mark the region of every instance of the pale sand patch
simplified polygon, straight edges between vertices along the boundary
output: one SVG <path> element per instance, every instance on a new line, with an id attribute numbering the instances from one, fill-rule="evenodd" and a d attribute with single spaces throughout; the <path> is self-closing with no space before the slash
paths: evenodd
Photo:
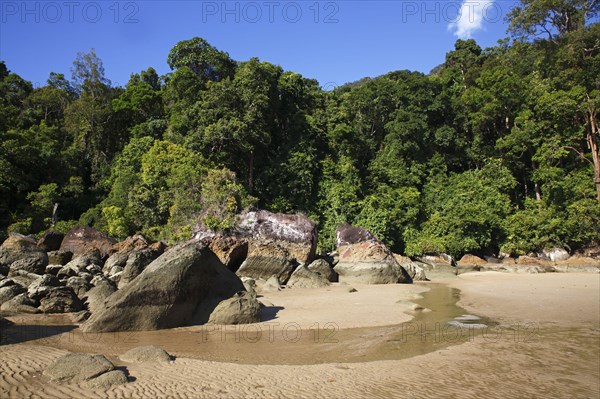
<path id="1" fill-rule="evenodd" d="M 402 360 L 391 360 L 360 363 L 334 363 L 311 365 L 257 365 L 214 362 L 180 357 L 168 364 L 124 364 L 134 381 L 105 392 L 89 390 L 82 386 L 53 384 L 40 373 L 52 361 L 66 352 L 61 349 L 23 344 L 0 346 L 0 397 L 34 397 L 113 398 L 178 397 L 185 398 L 222 397 L 297 398 L 388 397 L 415 398 L 598 398 L 600 393 L 600 333 L 597 321 L 598 275 L 516 275 L 485 272 L 481 275 L 463 275 L 450 283 L 462 288 L 463 301 L 472 313 L 502 318 L 505 322 L 534 321 L 544 324 L 557 322 L 561 327 L 545 327 L 536 334 L 519 335 L 511 331 L 496 338 L 479 336 L 464 344 L 452 346 L 431 353 Z M 285 309 L 291 311 L 295 303 L 307 303 L 291 297 Z M 546 304 L 538 309 L 526 308 L 533 300 Z M 292 317 L 302 321 L 302 312 L 292 311 Z M 321 302 L 315 302 L 312 312 L 319 314 Z M 283 310 L 277 315 L 283 320 L 290 320 Z M 579 320 L 578 328 L 567 328 L 574 320 Z M 289 293 L 276 293 L 275 298 L 293 294 Z M 576 318 L 572 315 L 574 307 L 578 309 Z M 375 286 L 374 291 L 389 289 Z M 372 306 L 372 312 L 378 313 L 378 307 Z"/>
<path id="2" fill-rule="evenodd" d="M 370 285 L 357 284 L 347 285 L 334 284 L 328 287 L 313 289 L 285 288 L 281 291 L 267 292 L 263 293 L 259 300 L 266 304 L 281 308 L 276 310 L 276 318 L 271 321 L 283 325 L 290 323 L 297 323 L 304 329 L 333 322 L 339 329 L 383 326 L 399 324 L 413 318 L 404 312 L 411 309 L 411 301 L 420 298 L 419 294 L 427 290 L 426 285 L 416 284 L 404 284 Z M 350 288 L 355 288 L 357 292 L 348 292 Z"/>
<path id="3" fill-rule="evenodd" d="M 520 274 L 496 272 L 473 272 L 459 275 L 455 278 L 439 280 L 461 290 L 459 305 L 476 313 L 485 315 L 501 322 L 525 322 L 545 323 L 563 326 L 600 326 L 600 274 L 584 273 L 558 273 Z"/>

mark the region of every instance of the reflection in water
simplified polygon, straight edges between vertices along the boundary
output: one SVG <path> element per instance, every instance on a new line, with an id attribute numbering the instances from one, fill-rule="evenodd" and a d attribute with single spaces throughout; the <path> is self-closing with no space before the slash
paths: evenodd
<path id="1" fill-rule="evenodd" d="M 306 329 L 295 323 L 280 324 L 274 321 L 250 325 L 228 326 L 198 326 L 155 331 L 108 333 L 83 333 L 80 329 L 70 330 L 75 326 L 39 326 L 36 330 L 19 324 L 6 328 L 9 339 L 3 339 L 3 343 L 25 342 L 46 345 L 71 351 L 86 352 L 99 351 L 106 355 L 118 355 L 133 347 L 145 345 L 159 345 L 175 356 L 208 360 L 257 364 L 306 364 L 340 362 L 356 362 L 386 359 L 400 359 L 430 352 L 448 346 L 464 342 L 482 334 L 481 329 L 468 325 L 469 321 L 464 316 L 467 312 L 456 304 L 460 296 L 459 290 L 438 284 L 428 284 L 430 290 L 422 294 L 422 299 L 416 300 L 418 310 L 413 321 L 393 326 L 346 329 L 340 331 L 335 323 L 315 324 Z M 66 322 L 66 317 L 56 315 L 55 323 Z M 51 334 L 34 334 L 40 331 L 48 331 L 53 329 Z M 460 324 L 448 324 L 453 321 L 462 320 Z M 478 318 L 478 324 L 489 324 Z"/>

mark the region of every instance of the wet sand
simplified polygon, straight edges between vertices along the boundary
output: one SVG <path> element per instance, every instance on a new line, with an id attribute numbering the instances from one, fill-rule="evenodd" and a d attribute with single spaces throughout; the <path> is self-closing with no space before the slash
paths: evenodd
<path id="1" fill-rule="evenodd" d="M 598 303 L 600 276 L 588 274 L 518 275 L 485 272 L 462 275 L 443 281 L 455 290 L 433 284 L 357 287 L 358 293 L 347 293 L 347 287 L 312 291 L 288 290 L 269 294 L 263 299 L 281 308 L 268 323 L 298 323 L 304 337 L 290 343 L 290 337 L 269 342 L 265 333 L 258 342 L 245 342 L 241 330 L 231 327 L 223 343 L 221 334 L 205 330 L 206 342 L 196 327 L 140 334 L 141 341 L 128 343 L 120 334 L 115 342 L 89 342 L 72 329 L 37 339 L 20 338 L 22 342 L 0 346 L 0 397 L 340 397 L 477 398 L 536 397 L 587 398 L 598 397 L 600 390 L 600 333 Z M 132 382 L 105 392 L 88 390 L 84 385 L 60 385 L 48 382 L 40 373 L 51 362 L 67 350 L 107 354 L 117 365 L 126 367 Z M 115 357 L 128 347 L 152 343 L 157 340 L 178 358 L 169 364 L 125 364 Z M 455 317 L 458 310 L 490 318 L 500 323 L 458 339 L 442 320 Z M 318 323 L 325 333 L 324 323 L 341 323 L 333 336 L 319 334 L 317 341 L 310 323 Z M 412 301 L 432 308 L 432 312 L 410 312 Z M 44 324 L 66 324 L 61 315 Z M 421 292 L 428 287 L 437 292 L 432 298 Z M 377 297 L 377 306 L 361 306 L 362 301 L 373 301 Z M 272 328 L 276 338 L 284 329 L 277 326 Z M 34 320 L 29 319 L 29 328 L 35 331 Z M 194 338 L 192 344 L 183 339 L 187 335 Z M 337 342 L 324 342 L 334 336 Z M 392 325 L 384 324 L 389 316 Z M 28 320 L 11 318 L 20 323 Z M 346 309 L 338 314 L 335 308 Z"/>

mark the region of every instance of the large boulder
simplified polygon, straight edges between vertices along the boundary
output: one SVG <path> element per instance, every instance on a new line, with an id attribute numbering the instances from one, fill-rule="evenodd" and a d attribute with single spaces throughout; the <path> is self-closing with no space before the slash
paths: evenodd
<path id="1" fill-rule="evenodd" d="M 249 244 L 248 256 L 239 268 L 236 273 L 239 277 L 248 277 L 256 279 L 267 279 L 274 275 L 276 275 L 282 283 L 286 283 L 297 264 L 296 260 L 289 252 L 287 248 L 276 241 L 272 240 L 258 241 L 260 240 L 252 240 Z"/>
<path id="2" fill-rule="evenodd" d="M 133 251 L 129 253 L 118 282 L 118 287 L 122 288 L 129 283 L 135 278 L 140 275 L 147 266 L 161 254 L 150 250 L 145 250 L 143 251 Z"/>
<path id="3" fill-rule="evenodd" d="M 87 226 L 79 226 L 70 230 L 65 236 L 59 250 L 72 252 L 74 256 L 85 254 L 94 249 L 98 251 L 102 259 L 106 259 L 112 252 L 112 247 L 116 242 L 105 234 Z"/>
<path id="4" fill-rule="evenodd" d="M 55 251 L 59 249 L 61 245 L 65 235 L 62 233 L 54 231 L 46 231 L 38 241 L 37 245 L 47 251 Z"/>
<path id="5" fill-rule="evenodd" d="M 235 294 L 232 298 L 226 299 L 220 302 L 210 315 L 208 322 L 212 324 L 234 325 L 241 324 L 247 324 L 260 322 L 260 304 L 255 296 L 245 291 L 242 291 Z"/>
<path id="6" fill-rule="evenodd" d="M 10 266 L 11 270 L 23 270 L 34 273 L 43 273 L 48 263 L 48 256 L 45 250 L 37 245 L 35 241 L 31 238 L 17 233 L 11 233 L 7 239 L 3 243 L 0 247 L 0 264 Z M 18 263 L 13 268 L 12 264 L 16 262 Z"/>
<path id="7" fill-rule="evenodd" d="M 84 332 L 132 331 L 160 329 L 207 323 L 211 313 L 220 301 L 232 297 L 236 292 L 244 290 L 243 284 L 238 277 L 222 265 L 216 256 L 203 244 L 196 240 L 175 247 L 162 255 L 145 268 L 143 272 L 129 284 L 106 299 L 104 308 L 97 309 L 83 326 Z"/>
<path id="8" fill-rule="evenodd" d="M 263 248 L 267 244 L 284 249 L 288 260 L 295 264 L 311 262 L 315 256 L 317 237 L 316 224 L 302 214 L 289 214 L 273 213 L 262 210 L 242 213 L 238 218 L 236 224 L 230 231 L 230 236 L 237 239 L 233 242 L 229 243 L 220 236 L 206 229 L 200 221 L 194 233 L 194 238 L 201 239 L 206 242 L 216 240 L 216 244 L 209 244 L 225 262 L 233 269 L 239 265 L 240 257 L 243 253 L 244 240 L 248 241 L 248 257 L 252 256 L 252 242 L 259 242 Z M 236 252 L 232 253 L 235 248 Z"/>
<path id="9" fill-rule="evenodd" d="M 114 282 L 102 276 L 98 276 L 92 280 L 93 288 L 86 292 L 82 298 L 84 301 L 89 311 L 93 313 L 100 311 L 105 308 L 105 300 L 118 290 Z"/>
<path id="10" fill-rule="evenodd" d="M 231 271 L 236 272 L 247 257 L 248 253 L 248 243 L 247 239 L 233 236 L 213 235 L 207 235 L 202 239 L 217 256 L 221 262 L 231 270 Z"/>
<path id="11" fill-rule="evenodd" d="M 343 223 L 336 232 L 339 260 L 333 270 L 338 273 L 340 282 L 352 283 L 377 284 L 410 283 L 411 279 L 404 269 L 399 265 L 391 251 L 369 231 Z"/>
<path id="12" fill-rule="evenodd" d="M 301 265 L 295 269 L 287 283 L 287 287 L 304 288 L 318 288 L 330 285 L 329 284 L 329 281 L 326 277 L 315 271 L 311 270 L 307 267 L 303 265 Z"/>
<path id="13" fill-rule="evenodd" d="M 44 370 L 43 374 L 53 381 L 72 383 L 87 381 L 106 373 L 114 369 L 114 365 L 103 355 L 92 355 L 80 353 L 69 353 L 54 361 Z"/>

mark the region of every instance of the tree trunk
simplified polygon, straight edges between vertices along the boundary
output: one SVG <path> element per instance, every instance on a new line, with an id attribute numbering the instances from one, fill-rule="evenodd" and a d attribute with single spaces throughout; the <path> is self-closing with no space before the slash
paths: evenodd
<path id="1" fill-rule="evenodd" d="M 250 151 L 249 165 L 248 172 L 248 190 L 250 194 L 253 192 L 253 172 L 254 156 L 254 152 Z"/>
<path id="2" fill-rule="evenodd" d="M 596 111 L 592 104 L 589 104 L 588 110 L 587 133 L 587 138 L 588 145 L 592 153 L 592 161 L 594 169 L 594 182 L 596 187 L 597 193 L 597 199 L 600 204 L 600 151 L 598 147 L 598 137 L 600 133 L 596 119 Z"/>

